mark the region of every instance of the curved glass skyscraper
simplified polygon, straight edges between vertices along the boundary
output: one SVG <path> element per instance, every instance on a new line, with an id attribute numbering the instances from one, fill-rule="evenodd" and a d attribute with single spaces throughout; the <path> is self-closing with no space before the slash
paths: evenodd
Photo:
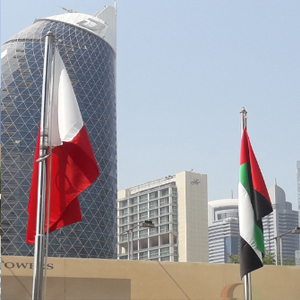
<path id="1" fill-rule="evenodd" d="M 99 167 L 100 175 L 95 183 L 85 192 L 79 196 L 83 218 L 82 222 L 69 226 L 50 234 L 49 241 L 49 256 L 93 258 L 116 258 L 116 210 L 117 186 L 116 129 L 116 102 L 115 83 L 116 7 L 106 7 L 103 11 L 93 16 L 77 13 L 69 13 L 37 20 L 33 25 L 23 30 L 2 45 L 1 54 L 1 100 L 2 152 L 2 209 L 1 213 L 2 255 L 33 255 L 33 247 L 25 242 L 27 222 L 27 207 L 30 188 L 33 158 L 40 119 L 44 46 L 44 36 L 49 31 L 53 32 L 57 40 L 57 47 L 69 74 L 94 151 Z"/>

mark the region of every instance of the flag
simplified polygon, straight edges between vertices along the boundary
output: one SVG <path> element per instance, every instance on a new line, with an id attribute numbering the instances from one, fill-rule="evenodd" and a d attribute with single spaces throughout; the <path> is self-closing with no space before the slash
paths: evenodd
<path id="1" fill-rule="evenodd" d="M 78 196 L 82 192 L 90 186 L 95 181 L 99 174 L 98 167 L 80 111 L 72 85 L 63 62 L 57 50 L 55 50 L 52 68 L 54 73 L 53 78 L 53 90 L 49 106 L 51 107 L 49 131 L 49 144 L 52 148 L 52 157 L 47 159 L 47 169 L 51 170 L 50 178 L 47 178 L 47 187 L 50 183 L 50 201 L 49 224 L 49 232 L 50 232 L 82 220 Z M 38 195 L 38 175 L 39 163 L 36 161 L 39 157 L 39 141 L 40 137 L 38 136 L 35 154 L 30 194 L 28 208 L 28 221 L 26 241 L 30 244 L 34 244 L 36 231 L 37 199 Z M 47 219 L 45 225 L 45 233 L 47 229 Z"/>
<path id="2" fill-rule="evenodd" d="M 264 180 L 250 143 L 246 128 L 244 128 L 241 143 L 240 166 L 240 179 L 238 191 L 239 220 L 240 238 L 240 270 L 241 278 L 245 275 L 263 266 L 263 257 L 265 253 L 264 244 L 263 233 L 262 218 L 272 212 L 272 206 Z"/>

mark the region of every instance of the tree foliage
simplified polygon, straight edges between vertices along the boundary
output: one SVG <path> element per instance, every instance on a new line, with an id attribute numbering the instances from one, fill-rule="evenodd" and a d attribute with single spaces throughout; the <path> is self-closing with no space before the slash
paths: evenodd
<path id="1" fill-rule="evenodd" d="M 266 265 L 275 265 L 276 261 L 275 260 L 275 254 L 271 252 L 267 251 L 263 259 L 263 263 Z M 237 264 L 241 263 L 240 262 L 240 258 L 239 255 L 235 254 L 231 254 L 230 256 L 229 254 L 230 262 L 230 263 Z"/>

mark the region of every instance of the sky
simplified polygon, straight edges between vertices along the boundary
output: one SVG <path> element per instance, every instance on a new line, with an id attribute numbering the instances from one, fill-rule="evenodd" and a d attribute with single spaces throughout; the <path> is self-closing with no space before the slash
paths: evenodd
<path id="1" fill-rule="evenodd" d="M 239 178 L 240 126 L 240 111 L 244 106 L 248 113 L 248 131 L 253 148 L 265 179 L 267 187 L 271 187 L 275 182 L 286 191 L 286 200 L 293 203 L 293 210 L 297 208 L 296 161 L 300 159 L 300 142 L 299 133 L 300 117 L 300 0 L 264 0 L 188 0 L 118 0 L 117 5 L 118 10 L 117 31 L 117 119 L 118 141 L 118 190 L 123 189 L 184 171 L 194 171 L 208 176 L 208 200 L 236 197 Z M 105 5 L 114 5 L 114 0 L 68 1 L 46 0 L 1 0 L 1 44 L 25 27 L 30 26 L 35 19 L 65 13 L 59 6 L 92 15 L 103 9 Z"/>

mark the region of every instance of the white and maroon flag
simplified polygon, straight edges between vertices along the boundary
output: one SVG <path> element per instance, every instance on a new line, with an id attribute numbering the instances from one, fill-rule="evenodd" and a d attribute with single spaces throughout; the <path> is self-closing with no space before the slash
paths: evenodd
<path id="1" fill-rule="evenodd" d="M 47 170 L 51 169 L 50 178 L 47 178 L 47 188 L 50 188 L 50 193 L 47 191 L 46 195 L 50 195 L 49 228 L 50 232 L 82 220 L 78 196 L 82 192 L 86 189 L 97 179 L 99 172 L 97 164 L 81 114 L 71 82 L 63 62 L 57 50 L 55 50 L 54 57 L 54 65 L 53 94 L 50 101 L 51 111 L 49 124 L 49 147 L 52 147 L 52 157 L 47 159 Z M 39 133 L 35 154 L 30 195 L 28 207 L 28 220 L 27 235 L 26 239 L 27 243 L 34 244 L 36 231 L 38 173 L 39 143 L 40 135 Z M 47 219 L 45 225 L 45 233 L 47 230 Z"/>
<path id="2" fill-rule="evenodd" d="M 241 142 L 240 165 L 240 179 L 238 193 L 239 219 L 240 239 L 240 270 L 241 278 L 247 274 L 263 266 L 263 257 L 265 253 L 264 244 L 263 233 L 262 218 L 272 212 L 272 206 L 264 180 L 250 143 L 246 128 L 244 128 Z"/>

